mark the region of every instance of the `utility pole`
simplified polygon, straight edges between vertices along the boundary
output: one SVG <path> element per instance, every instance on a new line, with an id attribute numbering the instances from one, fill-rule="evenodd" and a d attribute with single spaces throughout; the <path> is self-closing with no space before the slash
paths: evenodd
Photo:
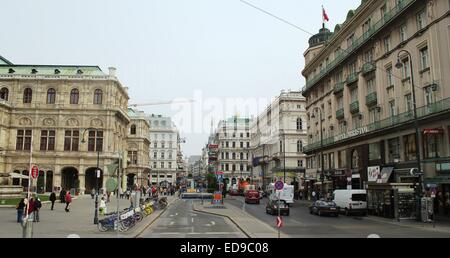
<path id="1" fill-rule="evenodd" d="M 25 212 L 25 218 L 23 218 L 22 227 L 23 225 L 23 238 L 32 238 L 33 236 L 33 217 L 29 217 L 28 210 L 29 210 L 31 191 L 31 184 L 32 176 L 31 178 L 32 162 L 33 141 L 33 130 L 31 134 L 30 151 L 29 165 L 28 182 L 27 205 L 25 207 L 26 211 Z"/>

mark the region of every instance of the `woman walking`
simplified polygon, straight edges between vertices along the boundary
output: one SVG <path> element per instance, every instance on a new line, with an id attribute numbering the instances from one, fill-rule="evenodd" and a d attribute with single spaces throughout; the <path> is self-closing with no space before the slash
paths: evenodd
<path id="1" fill-rule="evenodd" d="M 66 205 L 65 210 L 67 212 L 69 212 L 69 208 L 70 204 L 72 201 L 72 195 L 71 197 L 70 191 L 67 191 L 65 198 Z"/>

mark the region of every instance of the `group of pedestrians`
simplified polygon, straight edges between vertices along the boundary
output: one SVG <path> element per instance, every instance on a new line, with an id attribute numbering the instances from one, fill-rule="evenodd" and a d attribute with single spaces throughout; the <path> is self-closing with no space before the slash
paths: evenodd
<path id="1" fill-rule="evenodd" d="M 32 196 L 30 199 L 26 198 L 22 198 L 16 206 L 17 214 L 17 223 L 23 223 L 23 218 L 27 215 L 32 216 L 33 222 L 39 222 L 40 220 L 39 212 L 42 207 L 42 202 L 38 196 L 34 197 Z M 61 203 L 66 203 L 65 210 L 67 212 L 69 212 L 70 205 L 72 202 L 72 197 L 69 191 L 61 190 L 60 195 L 60 199 Z M 54 210 L 54 205 L 56 201 L 56 193 L 52 192 L 49 197 L 49 201 L 51 202 L 51 210 Z"/>

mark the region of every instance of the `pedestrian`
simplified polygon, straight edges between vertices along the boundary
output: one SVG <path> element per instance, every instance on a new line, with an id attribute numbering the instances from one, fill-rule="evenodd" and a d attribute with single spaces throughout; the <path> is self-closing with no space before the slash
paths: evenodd
<path id="1" fill-rule="evenodd" d="M 120 186 L 118 190 L 119 196 L 120 197 L 118 198 L 123 199 L 124 195 L 123 191 L 121 187 Z"/>
<path id="2" fill-rule="evenodd" d="M 22 223 L 23 221 L 23 216 L 24 210 L 26 207 L 25 198 L 22 198 L 18 204 L 16 205 L 17 215 L 17 223 Z"/>
<path id="3" fill-rule="evenodd" d="M 29 200 L 27 214 L 30 215 L 30 213 L 33 217 L 33 213 L 35 208 L 35 200 L 33 197 Z"/>
<path id="4" fill-rule="evenodd" d="M 40 218 L 39 220 L 39 213 L 40 209 L 42 206 L 41 200 L 38 198 L 40 197 L 36 197 L 33 211 L 34 221 L 35 222 L 39 222 Z"/>
<path id="5" fill-rule="evenodd" d="M 60 201 L 61 203 L 65 203 L 65 201 L 66 191 L 62 189 L 60 192 Z"/>
<path id="6" fill-rule="evenodd" d="M 108 190 L 106 193 L 106 202 L 109 203 L 110 201 L 110 194 L 111 194 Z"/>
<path id="7" fill-rule="evenodd" d="M 66 205 L 65 210 L 67 212 L 69 212 L 69 207 L 72 201 L 72 197 L 70 193 L 70 191 L 67 191 L 65 198 Z"/>
<path id="8" fill-rule="evenodd" d="M 100 215 L 104 215 L 107 211 L 106 211 L 107 209 L 105 199 L 103 196 L 102 199 L 101 199 L 99 207 Z"/>
<path id="9" fill-rule="evenodd" d="M 312 195 L 313 201 L 316 201 L 316 193 L 314 189 L 312 192 Z"/>
<path id="10" fill-rule="evenodd" d="M 56 200 L 56 194 L 53 192 L 52 192 L 49 197 L 49 201 L 50 200 L 52 204 L 51 205 L 51 210 L 52 210 L 54 209 L 54 205 Z"/>
<path id="11" fill-rule="evenodd" d="M 95 190 L 93 187 L 91 190 L 91 198 L 94 199 L 95 194 Z"/>

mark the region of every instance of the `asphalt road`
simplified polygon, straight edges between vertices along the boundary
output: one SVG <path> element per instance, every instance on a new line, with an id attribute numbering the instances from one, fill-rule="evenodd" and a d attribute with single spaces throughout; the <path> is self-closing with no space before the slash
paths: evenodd
<path id="1" fill-rule="evenodd" d="M 440 237 L 449 238 L 450 234 L 445 232 L 440 232 L 433 230 L 400 225 L 395 225 L 374 220 L 368 217 L 360 217 L 340 215 L 338 218 L 334 217 L 311 215 L 305 203 L 294 203 L 290 209 L 290 216 L 283 216 L 284 225 L 281 231 L 291 237 L 302 238 L 302 237 L 315 238 L 322 238 L 326 237 L 333 238 L 366 238 L 370 235 L 375 234 L 382 238 L 412 238 L 417 237 L 417 238 Z M 267 198 L 262 199 L 260 205 L 252 204 L 245 204 L 243 197 L 234 197 L 225 201 L 242 209 L 264 222 L 275 228 L 276 216 L 265 214 L 265 207 L 268 200 Z"/>
<path id="2" fill-rule="evenodd" d="M 168 209 L 148 228 L 138 237 L 147 238 L 245 238 L 246 236 L 230 221 L 226 218 L 193 211 L 192 206 L 192 202 L 202 202 L 199 200 L 179 200 L 168 207 Z"/>

